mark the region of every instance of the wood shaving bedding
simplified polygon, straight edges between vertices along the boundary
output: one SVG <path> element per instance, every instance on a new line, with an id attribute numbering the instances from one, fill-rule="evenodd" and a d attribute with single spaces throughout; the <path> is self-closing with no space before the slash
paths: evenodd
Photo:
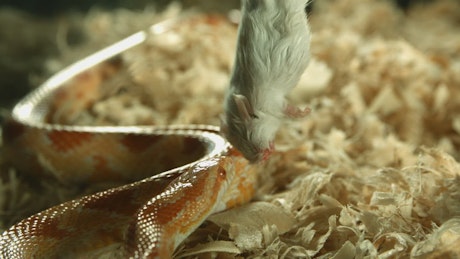
<path id="1" fill-rule="evenodd" d="M 177 256 L 183 258 L 454 258 L 460 257 L 460 177 L 460 152 L 460 38 L 458 32 L 460 24 L 460 4 L 454 0 L 442 0 L 414 7 L 405 15 L 388 1 L 370 0 L 317 0 L 310 21 L 312 29 L 312 62 L 291 96 L 293 102 L 310 105 L 312 112 L 306 119 L 287 123 L 277 135 L 277 150 L 260 174 L 260 186 L 254 201 L 244 206 L 214 215 L 178 249 Z M 217 124 L 233 60 L 237 27 L 231 24 L 223 23 L 216 25 L 183 27 L 160 38 L 153 38 L 145 45 L 123 55 L 123 61 L 128 64 L 123 78 L 118 83 L 122 90 L 114 96 L 105 98 L 80 118 L 81 123 L 106 124 L 149 124 L 200 123 Z M 92 188 L 69 188 L 46 182 L 33 186 L 2 162 L 2 180 L 0 184 L 2 214 L 1 227 L 5 228 L 21 217 L 82 192 L 91 192 Z M 115 14 L 93 12 L 85 22 L 87 28 L 108 19 L 132 20 L 163 16 L 146 12 L 144 16 L 127 12 Z M 106 23 L 107 29 L 124 36 L 127 31 L 137 29 L 137 25 L 114 29 L 113 24 Z"/>

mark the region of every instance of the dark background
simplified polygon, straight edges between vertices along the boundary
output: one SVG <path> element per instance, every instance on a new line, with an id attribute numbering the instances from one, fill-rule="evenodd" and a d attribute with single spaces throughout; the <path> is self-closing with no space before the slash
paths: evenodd
<path id="1" fill-rule="evenodd" d="M 37 14 L 44 15 L 51 15 L 64 12 L 70 10 L 74 10 L 85 11 L 94 6 L 106 8 L 124 7 L 129 8 L 141 8 L 147 4 L 153 2 L 163 4 L 169 2 L 169 0 L 155 0 L 151 1 L 145 0 L 81 0 L 72 2 L 67 0 L 50 0 L 46 1 L 40 0 L 0 0 L 0 8 L 6 6 L 13 7 Z M 394 0 L 397 5 L 404 9 L 409 8 L 412 3 L 425 1 L 423 0 Z"/>
<path id="2" fill-rule="evenodd" d="M 61 14 L 67 11 L 86 11 L 90 8 L 96 6 L 109 9 L 118 7 L 133 8 L 141 8 L 150 2 L 168 2 L 164 0 L 149 1 L 143 0 L 81 0 L 77 1 L 59 0 L 50 0 L 46 1 L 40 0 L 0 0 L 0 7 L 11 7 L 19 9 L 39 15 L 52 15 Z"/>

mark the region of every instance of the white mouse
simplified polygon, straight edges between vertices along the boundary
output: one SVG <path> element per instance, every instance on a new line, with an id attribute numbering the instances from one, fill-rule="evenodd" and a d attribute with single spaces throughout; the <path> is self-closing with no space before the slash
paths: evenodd
<path id="1" fill-rule="evenodd" d="M 242 16 L 239 28 L 235 61 L 229 87 L 225 97 L 224 114 L 221 124 L 221 131 L 231 144 L 239 150 L 249 161 L 254 162 L 268 158 L 274 148 L 274 137 L 284 119 L 305 117 L 309 112 L 309 108 L 302 110 L 287 103 L 285 97 L 297 84 L 306 68 L 310 58 L 310 32 L 305 11 L 306 0 L 243 0 Z"/>

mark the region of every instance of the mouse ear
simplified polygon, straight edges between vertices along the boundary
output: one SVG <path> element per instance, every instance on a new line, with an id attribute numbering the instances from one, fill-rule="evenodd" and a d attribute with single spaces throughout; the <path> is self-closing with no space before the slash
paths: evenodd
<path id="1" fill-rule="evenodd" d="M 235 102 L 239 113 L 244 122 L 248 122 L 249 121 L 254 117 L 255 117 L 253 108 L 252 107 L 249 102 L 249 101 L 245 96 L 237 94 L 233 94 L 233 98 Z"/>

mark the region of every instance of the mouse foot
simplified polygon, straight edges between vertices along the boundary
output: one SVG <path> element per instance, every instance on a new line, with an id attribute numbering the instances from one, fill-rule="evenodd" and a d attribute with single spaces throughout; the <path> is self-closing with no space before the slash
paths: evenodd
<path id="1" fill-rule="evenodd" d="M 303 109 L 301 109 L 298 107 L 288 104 L 287 105 L 284 111 L 284 112 L 287 117 L 296 119 L 305 117 L 306 116 L 311 112 L 310 108 L 307 107 Z"/>

